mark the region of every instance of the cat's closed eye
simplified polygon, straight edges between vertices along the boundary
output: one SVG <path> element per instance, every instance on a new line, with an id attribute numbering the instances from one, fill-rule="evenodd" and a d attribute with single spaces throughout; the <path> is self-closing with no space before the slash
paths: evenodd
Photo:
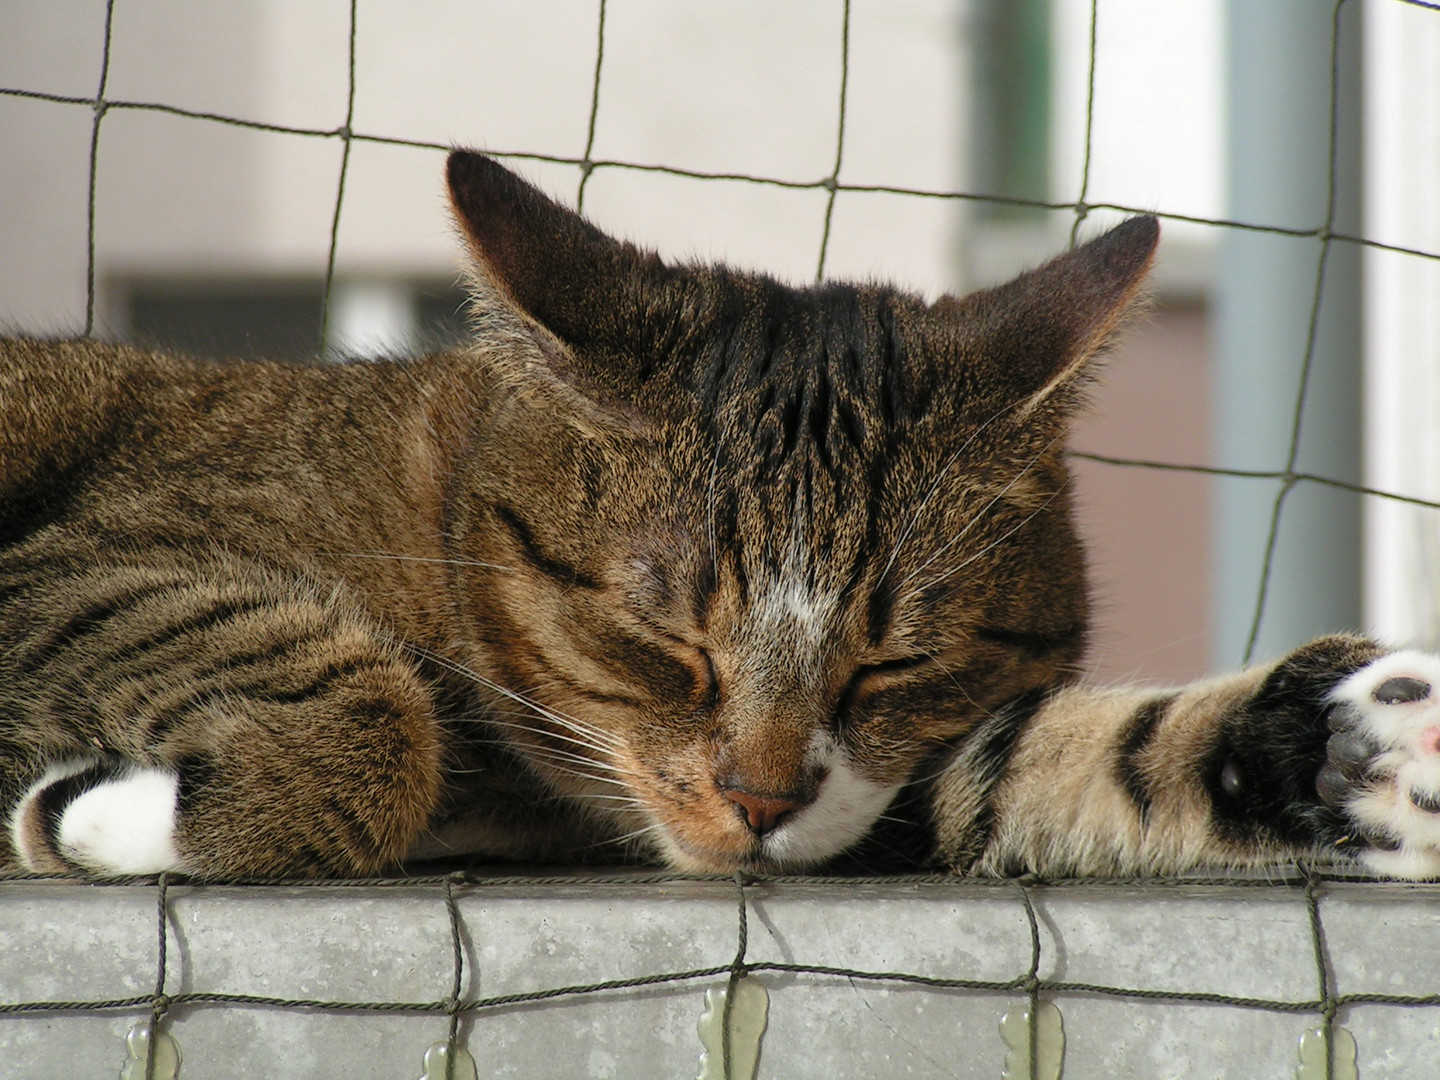
<path id="1" fill-rule="evenodd" d="M 837 723 L 842 724 L 849 720 L 855 706 L 863 703 L 881 691 L 902 681 L 905 677 L 922 673 L 924 669 L 937 665 L 935 659 L 926 653 L 889 659 L 859 666 L 852 674 L 838 698 L 834 713 Z"/>
<path id="2" fill-rule="evenodd" d="M 713 658 L 706 648 L 677 636 L 666 634 L 671 646 L 671 653 L 687 668 L 692 684 L 692 690 L 688 699 L 704 710 L 710 710 L 718 705 L 721 694 L 721 681 Z"/>
<path id="3" fill-rule="evenodd" d="M 706 708 L 712 708 L 718 703 L 721 692 L 721 685 L 715 664 L 711 655 L 707 650 L 701 648 L 697 650 L 699 659 L 703 668 L 703 677 L 697 676 L 696 682 L 703 698 Z"/>

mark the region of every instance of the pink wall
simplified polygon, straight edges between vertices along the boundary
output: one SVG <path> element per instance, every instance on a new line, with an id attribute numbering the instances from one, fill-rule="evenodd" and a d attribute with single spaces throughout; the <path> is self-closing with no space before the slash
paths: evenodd
<path id="1" fill-rule="evenodd" d="M 1207 577 L 1209 487 L 1207 478 L 1199 474 L 1124 467 L 1079 460 L 1073 462 L 1081 527 L 1089 542 L 1093 591 L 1096 602 L 1090 664 L 1094 676 L 1102 681 L 1142 679 L 1169 682 L 1191 679 L 1206 672 L 1208 624 Z M 1209 382 L 1207 322 L 1202 307 L 1162 307 L 1131 329 L 1107 364 L 1102 384 L 1095 389 L 1092 410 L 1077 423 L 1071 450 L 1184 464 L 1206 464 L 1209 460 Z"/>

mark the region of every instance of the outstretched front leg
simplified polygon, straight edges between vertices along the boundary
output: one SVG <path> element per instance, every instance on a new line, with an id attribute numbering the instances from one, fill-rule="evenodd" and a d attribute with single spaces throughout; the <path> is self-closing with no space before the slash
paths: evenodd
<path id="1" fill-rule="evenodd" d="M 1053 876 L 1157 874 L 1280 863 L 1300 857 L 1356 857 L 1368 868 L 1393 877 L 1440 876 L 1440 658 L 1414 653 L 1391 653 L 1365 639 L 1337 636 L 1311 642 L 1277 663 L 1170 691 L 1071 687 L 1013 704 L 978 727 L 958 749 L 935 787 L 934 812 L 941 857 L 960 871 L 997 874 L 1031 871 Z"/>
<path id="2" fill-rule="evenodd" d="M 424 827 L 439 795 L 440 747 L 430 690 L 401 651 L 342 590 L 322 593 L 303 580 L 241 561 L 194 564 L 86 565 L 52 554 L 9 559 L 0 569 L 0 793 L 7 830 L 0 840 L 0 868 L 99 873 L 186 872 L 206 876 L 348 874 L 373 872 L 398 861 Z"/>

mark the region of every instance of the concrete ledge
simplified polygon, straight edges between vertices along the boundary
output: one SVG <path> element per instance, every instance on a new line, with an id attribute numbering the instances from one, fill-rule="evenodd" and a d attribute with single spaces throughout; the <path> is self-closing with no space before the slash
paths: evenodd
<path id="1" fill-rule="evenodd" d="M 459 1000 L 457 1034 L 485 1077 L 672 1079 L 698 1076 L 701 1044 L 696 1032 L 708 988 L 724 986 L 737 961 L 770 995 L 757 1077 L 1002 1077 L 1007 1051 L 997 1026 L 1003 1014 L 1027 1006 L 1030 988 L 1059 1008 L 1065 1027 L 1065 1077 L 1292 1077 L 1302 1034 L 1321 1027 L 1327 1003 L 1356 1041 L 1362 1080 L 1435 1076 L 1440 1047 L 1440 887 L 1349 882 L 1293 883 L 1027 885 L 946 880 L 724 882 L 634 877 L 466 880 L 305 886 L 89 885 L 48 881 L 0 882 L 0 1076 L 39 1080 L 118 1075 L 127 1058 L 126 1033 L 150 1020 L 161 974 L 160 925 L 165 925 L 161 1027 L 183 1051 L 182 1080 L 264 1077 L 419 1078 L 426 1049 L 450 1035 L 449 1001 Z"/>

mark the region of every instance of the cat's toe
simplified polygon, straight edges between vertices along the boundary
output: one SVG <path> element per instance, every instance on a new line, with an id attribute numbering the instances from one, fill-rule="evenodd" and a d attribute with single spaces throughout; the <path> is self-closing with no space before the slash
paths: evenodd
<path id="1" fill-rule="evenodd" d="M 1319 798 L 1345 815 L 1355 827 L 1350 841 L 1361 848 L 1360 858 L 1370 869 L 1391 877 L 1427 878 L 1440 876 L 1440 657 L 1418 652 L 1401 652 L 1377 659 L 1341 683 L 1333 693 L 1326 761 L 1315 779 Z"/>

